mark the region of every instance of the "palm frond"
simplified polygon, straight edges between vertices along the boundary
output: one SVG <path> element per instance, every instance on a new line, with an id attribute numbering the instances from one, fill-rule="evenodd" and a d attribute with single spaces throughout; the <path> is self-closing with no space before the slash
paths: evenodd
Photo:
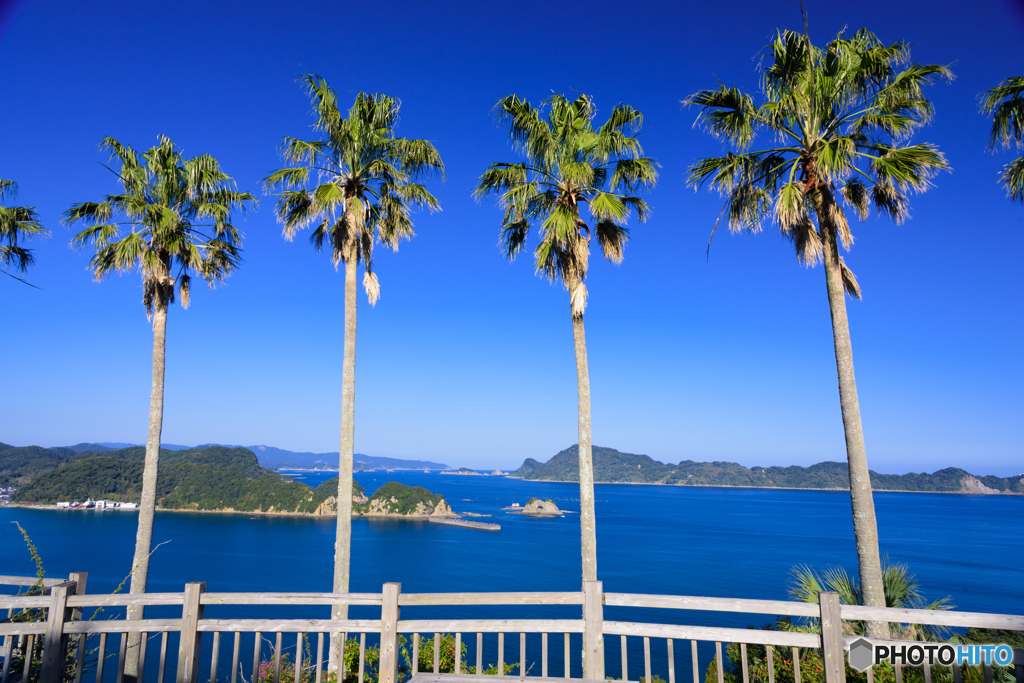
<path id="1" fill-rule="evenodd" d="M 986 114 L 991 115 L 993 119 L 989 143 L 990 148 L 994 149 L 999 146 L 1024 145 L 1024 77 L 1009 77 L 998 86 L 982 94 L 982 111 Z"/>
<path id="2" fill-rule="evenodd" d="M 1012 200 L 1024 203 L 1024 155 L 1007 164 L 1002 168 L 999 180 L 1006 188 L 1008 194 Z"/>

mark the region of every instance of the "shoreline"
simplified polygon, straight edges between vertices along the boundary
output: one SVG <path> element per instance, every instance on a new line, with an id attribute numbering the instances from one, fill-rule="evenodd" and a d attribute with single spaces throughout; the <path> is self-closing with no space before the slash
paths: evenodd
<path id="1" fill-rule="evenodd" d="M 849 488 L 788 487 L 778 486 L 755 486 L 712 484 L 669 484 L 661 482 L 635 482 L 595 481 L 594 485 L 603 484 L 648 486 L 663 486 L 677 488 L 709 488 L 732 489 L 761 490 L 818 491 L 849 492 Z M 1010 491 L 998 491 L 994 493 L 982 493 L 970 491 L 927 491 L 892 489 L 872 489 L 873 494 L 882 493 L 944 494 L 951 495 L 971 495 L 987 497 L 1010 496 L 1024 496 L 1024 493 L 1018 493 Z M 527 479 L 510 475 L 506 478 L 529 482 L 574 484 L 578 486 L 579 481 L 540 479 Z"/>
<path id="2" fill-rule="evenodd" d="M 247 511 L 228 509 L 209 510 L 168 508 L 157 507 L 155 512 L 216 514 L 253 515 L 308 517 L 330 519 L 335 519 L 337 514 L 319 515 L 315 513 L 276 511 Z M 107 512 L 107 509 L 85 508 L 57 508 L 55 504 L 49 504 L 9 503 L 0 507 L 40 510 L 75 512 Z M 461 519 L 464 513 L 458 513 L 450 515 L 421 515 L 417 516 L 397 515 L 371 515 L 354 513 L 351 518 L 380 519 L 421 520 L 428 520 L 432 518 L 443 519 Z M 138 512 L 137 508 L 133 510 L 124 510 L 123 512 L 133 511 Z M 113 508 L 110 512 L 122 512 Z"/>

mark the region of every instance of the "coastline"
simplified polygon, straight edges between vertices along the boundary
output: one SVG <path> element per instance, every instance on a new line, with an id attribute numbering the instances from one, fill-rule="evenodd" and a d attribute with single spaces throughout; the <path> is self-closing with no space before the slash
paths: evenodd
<path id="1" fill-rule="evenodd" d="M 206 510 L 194 509 L 168 508 L 157 507 L 156 512 L 220 514 L 256 515 L 306 517 L 332 519 L 336 518 L 336 514 L 324 515 L 313 513 L 278 511 L 248 511 L 229 509 Z M 427 520 L 432 518 L 443 519 L 461 519 L 462 513 L 447 515 L 374 515 L 354 513 L 352 518 L 381 519 Z M 9 503 L 0 507 L 69 512 L 108 512 L 104 509 L 58 508 L 55 505 L 19 503 Z M 115 509 L 110 512 L 138 512 L 138 509 L 120 511 Z"/>
<path id="2" fill-rule="evenodd" d="M 786 487 L 778 486 L 754 486 L 711 484 L 702 485 L 698 484 L 668 484 L 661 482 L 633 482 L 611 481 L 594 481 L 595 485 L 600 484 L 630 485 L 643 486 L 664 486 L 678 488 L 709 488 L 732 489 L 780 490 L 801 491 L 818 491 L 849 492 L 849 488 Z M 873 489 L 872 493 L 904 493 L 927 494 L 968 495 L 988 497 L 999 496 L 1024 496 L 1024 493 L 1019 493 L 1008 491 L 999 491 L 995 493 L 984 493 L 969 491 L 927 491 L 892 489 Z M 529 482 L 574 484 L 578 486 L 579 481 L 542 479 L 527 479 L 508 475 L 506 478 Z"/>

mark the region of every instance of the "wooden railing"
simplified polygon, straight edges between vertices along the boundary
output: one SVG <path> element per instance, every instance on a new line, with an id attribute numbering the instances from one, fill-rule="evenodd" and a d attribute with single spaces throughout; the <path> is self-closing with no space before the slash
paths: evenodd
<path id="1" fill-rule="evenodd" d="M 1024 631 L 1024 616 L 925 610 L 890 609 L 840 605 L 836 593 L 821 593 L 819 603 L 614 593 L 604 593 L 600 582 L 587 583 L 582 592 L 450 593 L 402 593 L 399 583 L 384 583 L 381 593 L 207 593 L 205 583 L 188 583 L 183 593 L 152 593 L 132 595 L 84 595 L 85 573 L 64 582 L 46 582 L 46 595 L 0 596 L 0 610 L 8 610 L 8 619 L 1 624 L 3 664 L 0 683 L 69 683 L 104 683 L 114 676 L 114 683 L 144 683 L 148 669 L 158 683 L 167 683 L 169 659 L 178 658 L 172 677 L 175 683 L 327 683 L 326 663 L 331 634 L 358 637 L 358 659 L 347 672 L 343 663 L 337 679 L 354 678 L 360 683 L 399 683 L 403 642 L 407 645 L 413 670 L 417 670 L 425 635 L 433 643 L 433 673 L 441 673 L 440 652 L 444 633 L 454 636 L 456 665 L 450 673 L 465 673 L 461 655 L 463 645 L 474 644 L 475 672 L 484 670 L 485 634 L 497 637 L 497 676 L 506 674 L 506 635 L 518 634 L 519 676 L 531 675 L 571 677 L 574 667 L 587 679 L 605 679 L 606 638 L 618 636 L 622 679 L 629 680 L 629 639 L 642 639 L 645 682 L 653 682 L 651 640 L 665 640 L 667 683 L 676 683 L 676 643 L 688 640 L 693 683 L 703 683 L 698 644 L 714 645 L 717 683 L 724 683 L 723 643 L 739 644 L 743 683 L 751 683 L 747 663 L 747 646 L 765 647 L 769 683 L 775 683 L 775 657 L 791 660 L 795 683 L 800 683 L 800 649 L 821 650 L 827 683 L 845 683 L 846 666 L 843 651 L 856 638 L 843 634 L 842 621 L 872 621 Z M 640 621 L 605 621 L 605 607 L 735 613 L 817 619 L 821 630 L 816 633 Z M 207 606 L 243 606 L 265 608 L 338 605 L 380 609 L 380 618 L 339 620 L 299 618 L 207 618 L 204 613 Z M 476 607 L 580 607 L 580 618 L 400 619 L 401 608 L 461 608 Z M 181 607 L 181 616 L 130 621 L 120 618 L 100 620 L 83 618 L 86 608 L 119 608 L 140 604 L 160 608 Z M 527 634 L 540 634 L 540 672 L 528 667 Z M 127 652 L 129 632 L 143 634 L 138 653 Z M 35 621 L 11 621 L 11 617 L 27 610 L 40 610 Z M 139 676 L 132 682 L 125 673 L 126 662 L 137 660 Z M 243 635 L 253 634 L 251 659 L 243 654 Z M 380 654 L 372 673 L 367 637 Z M 113 656 L 109 635 L 118 634 L 116 663 L 107 663 Z M 19 672 L 10 666 L 13 652 L 23 653 Z M 150 640 L 159 641 L 159 654 L 147 652 Z M 201 658 L 209 664 L 209 678 L 200 673 Z M 1024 665 L 1016 668 L 1018 683 L 1024 683 Z M 282 671 L 290 667 L 293 681 L 283 681 Z M 581 646 L 573 658 L 573 637 Z M 897 682 L 902 682 L 902 667 L 896 667 Z M 268 653 L 263 640 L 274 637 Z M 286 666 L 284 656 L 292 650 L 294 655 Z M 930 669 L 925 668 L 925 682 L 931 683 Z M 251 661 L 248 679 L 243 669 Z M 555 652 L 561 648 L 561 667 Z"/>

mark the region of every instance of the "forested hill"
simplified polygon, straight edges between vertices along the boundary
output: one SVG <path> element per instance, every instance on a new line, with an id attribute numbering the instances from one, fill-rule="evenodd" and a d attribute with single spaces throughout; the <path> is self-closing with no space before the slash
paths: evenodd
<path id="1" fill-rule="evenodd" d="M 315 490 L 260 466 L 254 452 L 243 448 L 208 447 L 175 451 L 161 449 L 157 490 L 158 506 L 169 509 L 218 510 L 313 513 L 330 492 L 322 487 Z M 140 498 L 145 448 L 140 446 L 103 452 L 63 455 L 35 447 L 0 449 L 0 471 L 33 472 L 19 477 L 27 480 L 12 497 L 12 502 L 54 503 L 58 501 L 84 501 L 88 498 L 138 502 Z M 361 486 L 355 489 L 361 495 Z"/>
<path id="2" fill-rule="evenodd" d="M 596 482 L 655 483 L 674 485 L 727 486 L 775 488 L 849 489 L 848 464 L 837 462 L 823 462 L 807 467 L 746 467 L 737 463 L 683 461 L 676 465 L 662 463 L 647 456 L 620 452 L 614 449 L 594 446 L 592 450 Z M 931 473 L 914 473 L 899 475 L 871 473 L 872 486 L 876 490 L 972 493 L 1009 493 L 1024 494 L 1024 476 L 1009 477 L 977 476 L 957 468 L 947 468 Z M 574 444 L 543 463 L 529 457 L 510 477 L 532 480 L 563 481 L 578 481 L 578 447 Z"/>

